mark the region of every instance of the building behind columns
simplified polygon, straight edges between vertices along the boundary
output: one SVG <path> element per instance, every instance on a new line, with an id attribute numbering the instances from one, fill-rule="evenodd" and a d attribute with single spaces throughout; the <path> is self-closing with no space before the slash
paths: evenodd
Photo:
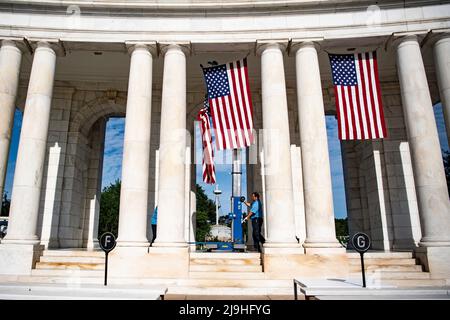
<path id="1" fill-rule="evenodd" d="M 98 226 L 106 120 L 112 117 L 125 116 L 125 133 L 118 245 L 111 255 L 111 277 L 184 279 L 190 277 L 195 210 L 194 122 L 205 93 L 200 65 L 212 60 L 224 63 L 247 56 L 257 142 L 246 154 L 255 160 L 247 165 L 247 197 L 255 190 L 262 195 L 266 218 L 265 230 L 267 238 L 261 257 L 262 269 L 269 279 L 290 279 L 294 276 L 322 277 L 347 276 L 351 271 L 348 253 L 336 239 L 325 121 L 325 115 L 337 115 L 328 53 L 347 53 L 377 50 L 382 97 L 388 137 L 382 140 L 346 141 L 341 143 L 350 234 L 365 232 L 371 237 L 373 251 L 410 253 L 434 279 L 450 279 L 450 203 L 432 106 L 441 101 L 448 133 L 450 125 L 450 5 L 428 0 L 415 1 L 411 6 L 399 0 L 370 7 L 367 1 L 355 0 L 342 5 L 337 1 L 291 1 L 282 5 L 274 1 L 172 1 L 166 5 L 158 1 L 112 3 L 105 1 L 87 6 L 73 4 L 69 1 L 33 1 L 9 0 L 0 3 L 0 161 L 0 186 L 3 192 L 14 111 L 18 107 L 24 115 L 14 180 L 8 234 L 0 244 L 0 275 L 32 275 L 43 254 L 49 250 L 76 249 L 98 250 Z M 159 208 L 158 238 L 149 250 L 151 235 L 150 219 L 156 203 Z M 276 176 L 271 173 L 274 158 L 279 166 Z"/>

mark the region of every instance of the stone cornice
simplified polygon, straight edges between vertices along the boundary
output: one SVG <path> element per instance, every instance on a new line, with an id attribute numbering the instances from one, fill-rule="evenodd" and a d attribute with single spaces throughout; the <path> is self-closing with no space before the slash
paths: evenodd
<path id="1" fill-rule="evenodd" d="M 131 11 L 145 9 L 169 13 L 194 11 L 225 12 L 238 9 L 244 9 L 253 11 L 264 11 L 268 12 L 294 10 L 307 10 L 316 12 L 325 11 L 347 10 L 353 8 L 366 8 L 375 2 L 371 0 L 285 0 L 281 1 L 277 0 L 230 0 L 226 1 L 214 0 L 200 0 L 194 1 L 172 0 L 161 1 L 159 0 L 59 0 L 42 0 L 38 1 L 28 0 L 3 0 L 2 3 L 18 6 L 43 6 L 57 8 L 67 8 L 70 6 L 79 6 L 87 10 L 104 9 L 112 10 L 110 13 L 116 9 L 124 13 L 124 9 L 128 9 Z M 405 6 L 405 0 L 385 0 L 378 6 L 396 8 Z M 432 4 L 439 4 L 443 1 L 433 0 L 409 0 L 412 6 L 420 6 Z"/>

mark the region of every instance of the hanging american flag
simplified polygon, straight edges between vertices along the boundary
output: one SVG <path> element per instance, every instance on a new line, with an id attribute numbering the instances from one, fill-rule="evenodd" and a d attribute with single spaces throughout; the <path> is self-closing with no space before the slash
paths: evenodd
<path id="1" fill-rule="evenodd" d="M 382 103 L 377 61 L 376 52 L 365 52 L 367 53 L 344 54 L 343 55 L 333 54 L 329 55 L 332 71 L 337 112 L 339 135 L 339 139 L 344 140 L 357 140 L 385 138 L 387 135 Z"/>
<path id="2" fill-rule="evenodd" d="M 213 184 L 216 182 L 214 160 L 214 153 L 212 143 L 212 138 L 210 125 L 210 121 L 209 108 L 207 100 L 205 98 L 204 107 L 198 112 L 197 120 L 200 121 L 200 127 L 202 142 L 203 158 L 202 163 L 202 167 L 203 181 L 208 184 Z"/>
<path id="3" fill-rule="evenodd" d="M 216 135 L 216 143 L 218 150 L 242 148 L 249 146 L 253 143 L 253 123 L 252 118 L 253 110 L 248 78 L 247 59 L 244 59 L 203 69 L 205 79 L 208 93 L 208 100 L 211 110 L 211 114 Z"/>

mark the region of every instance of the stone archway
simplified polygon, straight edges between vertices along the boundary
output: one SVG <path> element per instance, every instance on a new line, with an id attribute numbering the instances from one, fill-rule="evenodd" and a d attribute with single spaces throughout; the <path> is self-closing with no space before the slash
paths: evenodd
<path id="1" fill-rule="evenodd" d="M 101 189 L 105 133 L 107 120 L 111 117 L 125 116 L 126 100 L 125 94 L 120 94 L 115 91 L 106 91 L 104 95 L 89 101 L 71 115 L 68 132 L 68 140 L 63 177 L 63 200 L 60 213 L 60 221 L 58 233 L 59 247 L 83 247 L 92 249 L 98 246 L 97 240 Z"/>

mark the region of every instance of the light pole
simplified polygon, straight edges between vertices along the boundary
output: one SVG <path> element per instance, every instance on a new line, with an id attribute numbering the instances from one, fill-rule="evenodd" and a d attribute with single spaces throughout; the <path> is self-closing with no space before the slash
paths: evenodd
<path id="1" fill-rule="evenodd" d="M 214 191 L 215 196 L 216 212 L 216 226 L 220 225 L 219 224 L 219 213 L 220 203 L 219 199 L 220 195 L 222 192 L 223 191 L 219 190 L 218 186 L 216 183 L 216 187 Z"/>

